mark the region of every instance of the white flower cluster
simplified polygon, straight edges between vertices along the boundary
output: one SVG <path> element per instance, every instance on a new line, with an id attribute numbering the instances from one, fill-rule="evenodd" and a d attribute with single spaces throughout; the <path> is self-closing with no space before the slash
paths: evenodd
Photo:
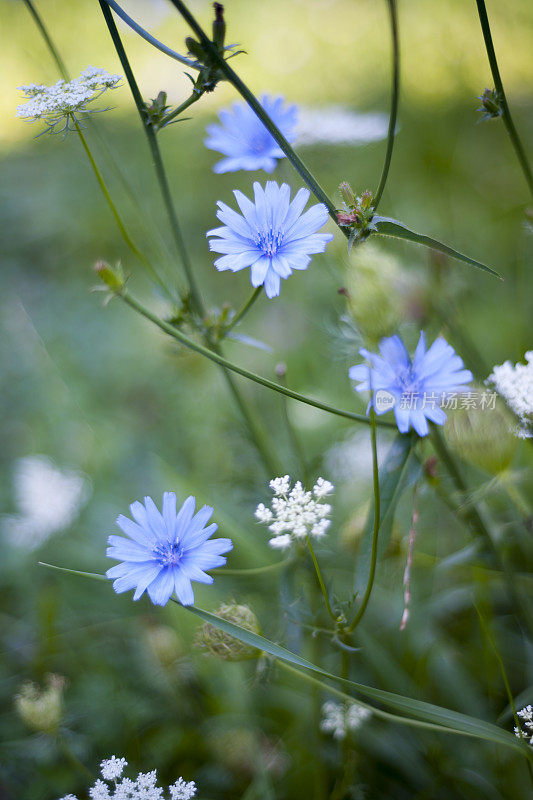
<path id="1" fill-rule="evenodd" d="M 110 759 L 102 760 L 100 767 L 103 780 L 98 779 L 89 790 L 90 800 L 164 800 L 163 788 L 157 786 L 157 775 L 156 770 L 146 773 L 139 773 L 135 781 L 121 777 L 127 762 L 124 758 L 118 758 L 113 755 Z M 196 794 L 196 786 L 194 782 L 186 782 L 181 776 L 174 784 L 168 787 L 169 795 L 169 800 L 191 800 Z M 69 794 L 65 796 L 60 800 L 77 800 L 76 796 Z M 104 781 L 113 781 L 115 786 L 110 786 Z"/>
<path id="2" fill-rule="evenodd" d="M 345 738 L 348 732 L 352 732 L 359 728 L 366 719 L 371 716 L 371 711 L 361 706 L 354 703 L 344 704 L 329 701 L 323 704 L 322 709 L 323 718 L 320 724 L 320 729 L 325 733 L 331 733 L 335 739 L 340 740 Z"/>
<path id="3" fill-rule="evenodd" d="M 40 84 L 31 84 L 18 87 L 23 92 L 28 101 L 18 106 L 16 116 L 33 121 L 43 120 L 47 126 L 45 132 L 65 132 L 73 128 L 77 114 L 89 113 L 95 110 L 86 107 L 109 89 L 115 88 L 121 79 L 121 75 L 111 74 L 102 68 L 88 67 L 75 79 L 71 81 L 60 80 L 51 86 Z M 61 131 L 55 131 L 56 126 L 63 121 L 64 125 Z"/>
<path id="4" fill-rule="evenodd" d="M 517 716 L 523 720 L 521 730 L 517 727 L 514 728 L 515 735 L 520 738 L 522 738 L 532 746 L 533 746 L 533 707 L 529 705 L 517 712 Z"/>
<path id="5" fill-rule="evenodd" d="M 311 492 L 304 489 L 300 481 L 296 482 L 292 490 L 290 475 L 272 479 L 269 484 L 275 496 L 272 501 L 272 508 L 267 508 L 263 503 L 259 504 L 255 512 L 255 516 L 261 523 L 268 524 L 269 530 L 275 535 L 268 542 L 273 548 L 282 549 L 288 548 L 293 540 L 301 540 L 308 536 L 320 539 L 325 534 L 331 522 L 327 518 L 331 511 L 331 506 L 322 502 L 323 498 L 330 494 L 335 487 L 329 482 L 319 477 Z"/>
<path id="6" fill-rule="evenodd" d="M 530 438 L 533 434 L 531 430 L 531 425 L 533 418 L 533 349 L 525 354 L 526 364 L 518 363 L 514 365 L 509 361 L 494 367 L 492 373 L 487 379 L 487 383 L 492 383 L 498 392 L 506 401 L 509 406 L 521 420 L 521 426 L 516 433 L 522 438 Z"/>

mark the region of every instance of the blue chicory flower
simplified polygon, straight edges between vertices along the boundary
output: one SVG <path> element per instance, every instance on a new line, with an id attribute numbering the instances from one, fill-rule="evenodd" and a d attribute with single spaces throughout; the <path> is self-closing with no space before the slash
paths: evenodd
<path id="1" fill-rule="evenodd" d="M 290 187 L 286 184 L 279 185 L 273 181 L 267 181 L 264 190 L 258 182 L 253 183 L 255 203 L 251 202 L 242 192 L 235 190 L 234 194 L 243 216 L 219 200 L 217 217 L 225 226 L 208 231 L 206 235 L 217 237 L 209 241 L 210 250 L 224 255 L 215 261 L 215 267 L 220 271 L 226 270 L 237 271 L 247 267 L 251 267 L 251 283 L 255 288 L 263 285 L 269 298 L 279 295 L 281 280 L 289 277 L 293 270 L 305 270 L 310 262 L 310 254 L 323 252 L 334 235 L 316 233 L 328 220 L 328 212 L 325 204 L 315 204 L 302 214 L 310 195 L 308 189 L 299 189 L 291 203 L 290 198 Z"/>
<path id="2" fill-rule="evenodd" d="M 222 173 L 243 170 L 255 170 L 262 169 L 269 174 L 273 171 L 278 159 L 285 157 L 284 153 L 261 121 L 246 103 L 239 102 L 233 104 L 230 109 L 223 109 L 218 113 L 222 125 L 212 124 L 207 127 L 208 138 L 204 142 L 208 148 L 220 152 L 226 157 L 217 163 L 213 168 L 216 173 Z M 295 105 L 284 106 L 284 98 L 264 95 L 258 100 L 266 112 L 288 141 L 292 142 L 296 137 L 297 109 Z"/>
<path id="3" fill-rule="evenodd" d="M 195 601 L 191 581 L 212 584 L 213 578 L 204 571 L 225 565 L 226 559 L 222 554 L 232 549 L 232 541 L 226 537 L 208 541 L 218 528 L 216 524 L 205 526 L 214 511 L 210 506 L 204 506 L 195 514 L 195 498 L 191 495 L 176 512 L 176 495 L 172 492 L 164 492 L 161 514 L 151 497 L 144 497 L 144 505 L 137 500 L 129 507 L 135 522 L 120 514 L 116 522 L 128 538 L 112 534 L 108 539 L 107 556 L 122 562 L 107 571 L 106 576 L 114 580 L 114 590 L 119 593 L 135 588 L 133 600 L 138 600 L 146 589 L 154 605 L 166 605 L 174 591 L 181 605 L 191 605 Z"/>
<path id="4" fill-rule="evenodd" d="M 447 418 L 442 406 L 446 404 L 448 396 L 473 380 L 472 373 L 464 368 L 463 361 L 442 337 L 437 338 L 426 352 L 425 332 L 421 332 L 419 341 L 412 362 L 400 337 L 396 335 L 382 339 L 379 345 L 381 356 L 363 348 L 358 352 L 370 362 L 371 367 L 363 364 L 350 367 L 349 376 L 352 380 L 361 382 L 355 388 L 357 392 L 372 391 L 371 403 L 378 416 L 393 408 L 398 428 L 401 433 L 406 433 L 411 426 L 421 437 L 428 434 L 428 419 L 441 426 Z"/>

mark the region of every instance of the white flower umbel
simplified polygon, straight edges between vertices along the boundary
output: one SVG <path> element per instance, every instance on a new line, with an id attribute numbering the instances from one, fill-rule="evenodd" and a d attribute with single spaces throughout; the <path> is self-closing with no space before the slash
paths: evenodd
<path id="1" fill-rule="evenodd" d="M 196 786 L 194 782 L 187 782 L 181 777 L 172 785 L 168 787 L 168 796 L 162 787 L 157 786 L 157 774 L 156 770 L 146 773 L 139 773 L 135 781 L 121 775 L 128 762 L 123 758 L 112 757 L 104 760 L 100 764 L 102 779 L 97 780 L 89 790 L 89 797 L 93 800 L 190 800 L 196 796 Z M 65 796 L 60 800 L 79 800 L 76 796 L 69 794 Z"/>
<path id="2" fill-rule="evenodd" d="M 361 725 L 371 714 L 369 710 L 361 706 L 354 703 L 345 704 L 329 701 L 323 704 L 322 709 L 323 718 L 320 724 L 320 730 L 325 733 L 332 734 L 335 739 L 339 740 L 344 739 L 349 732 L 353 732 L 358 729 Z"/>
<path id="3" fill-rule="evenodd" d="M 94 113 L 97 109 L 87 107 L 109 89 L 116 88 L 121 79 L 120 75 L 110 73 L 103 69 L 90 66 L 83 71 L 80 76 L 71 81 L 60 80 L 51 86 L 40 84 L 31 84 L 18 87 L 23 92 L 27 101 L 17 107 L 16 116 L 35 122 L 41 120 L 47 126 L 42 133 L 66 133 L 70 130 L 75 129 L 78 115 Z M 109 110 L 105 108 L 97 111 Z"/>
<path id="4" fill-rule="evenodd" d="M 520 438 L 533 438 L 533 349 L 525 354 L 526 365 L 519 362 L 514 365 L 509 361 L 494 367 L 486 382 L 494 385 L 497 391 L 506 401 L 508 405 L 519 418 L 521 423 L 516 432 Z"/>
<path id="5" fill-rule="evenodd" d="M 515 727 L 514 730 L 516 736 L 525 740 L 529 745 L 533 746 L 533 707 L 529 705 L 517 712 L 517 716 L 521 719 L 521 728 Z"/>
<path id="6" fill-rule="evenodd" d="M 303 540 L 308 536 L 315 538 L 320 538 L 324 536 L 330 524 L 328 517 L 331 511 L 331 505 L 322 502 L 323 498 L 330 494 L 334 488 L 330 482 L 322 478 L 318 479 L 312 491 L 306 491 L 298 480 L 292 489 L 289 475 L 273 479 L 269 484 L 275 496 L 272 500 L 271 508 L 267 508 L 263 503 L 259 504 L 254 514 L 260 523 L 267 524 L 270 531 L 274 534 L 269 543 L 271 547 L 278 549 L 287 549 L 293 541 Z"/>

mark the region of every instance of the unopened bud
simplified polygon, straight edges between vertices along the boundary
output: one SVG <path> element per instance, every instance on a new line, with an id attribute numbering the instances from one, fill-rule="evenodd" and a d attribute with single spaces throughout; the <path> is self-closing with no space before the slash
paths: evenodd
<path id="1" fill-rule="evenodd" d="M 215 2 L 214 5 L 215 15 L 215 19 L 213 23 L 213 41 L 219 50 L 223 50 L 224 46 L 226 27 L 224 19 L 224 7 L 221 3 Z"/>
<path id="2" fill-rule="evenodd" d="M 508 412 L 497 402 L 493 408 L 475 408 L 461 409 L 449 415 L 448 421 L 444 429 L 445 436 L 452 449 L 460 456 L 474 465 L 492 474 L 499 474 L 508 468 L 515 452 L 517 440 L 512 431 L 512 421 Z"/>
<path id="3" fill-rule="evenodd" d="M 144 633 L 145 641 L 153 653 L 156 658 L 164 668 L 170 668 L 184 653 L 183 644 L 179 636 L 173 629 L 168 626 L 160 625 L 154 625 L 147 628 Z"/>
<path id="4" fill-rule="evenodd" d="M 66 680 L 61 676 L 50 674 L 47 678 L 47 688 L 39 689 L 36 685 L 30 682 L 23 685 L 19 693 L 15 698 L 15 706 L 19 715 L 26 725 L 36 731 L 52 734 L 57 731 L 63 715 L 62 695 Z"/>
<path id="5" fill-rule="evenodd" d="M 204 63 L 205 59 L 205 52 L 202 46 L 192 37 L 186 37 L 185 42 L 186 47 L 188 48 L 188 52 L 196 58 L 200 63 Z"/>
<path id="6" fill-rule="evenodd" d="M 286 377 L 287 371 L 287 366 L 284 362 L 280 362 L 276 365 L 275 369 L 275 373 L 277 377 L 281 379 Z"/>
<path id="7" fill-rule="evenodd" d="M 94 268 L 101 280 L 114 292 L 120 292 L 124 287 L 125 283 L 124 276 L 120 267 L 114 270 L 102 261 L 98 261 Z"/>
<path id="8" fill-rule="evenodd" d="M 349 208 L 355 205 L 356 199 L 355 195 L 349 183 L 345 181 L 339 185 L 339 191 L 341 195 L 343 201 L 346 205 Z"/>
<path id="9" fill-rule="evenodd" d="M 196 635 L 196 645 L 203 649 L 208 655 L 227 661 L 241 661 L 255 659 L 261 655 L 261 651 L 255 647 L 239 640 L 230 634 L 208 623 L 204 623 Z M 253 611 L 246 605 L 233 604 L 222 604 L 215 613 L 219 617 L 257 634 L 261 633 L 259 623 Z"/>
<path id="10" fill-rule="evenodd" d="M 481 106 L 476 110 L 484 112 L 481 119 L 489 119 L 501 116 L 503 112 L 502 102 L 499 93 L 494 89 L 490 89 L 486 88 L 482 95 L 477 98 L 481 100 Z"/>

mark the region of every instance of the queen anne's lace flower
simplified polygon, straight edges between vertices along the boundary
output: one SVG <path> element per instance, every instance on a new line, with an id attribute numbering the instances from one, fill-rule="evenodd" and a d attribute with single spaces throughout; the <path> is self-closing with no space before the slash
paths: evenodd
<path id="1" fill-rule="evenodd" d="M 266 508 L 262 503 L 258 505 L 255 514 L 258 521 L 268 525 L 269 529 L 274 535 L 269 542 L 272 547 L 278 549 L 287 549 L 294 540 L 301 540 L 309 536 L 320 538 L 324 536 L 330 524 L 328 517 L 331 511 L 331 506 L 322 502 L 323 498 L 332 492 L 334 488 L 332 484 L 322 478 L 318 479 L 312 491 L 306 491 L 299 480 L 290 490 L 290 476 L 286 475 L 270 481 L 270 487 L 275 495 L 272 501 L 272 508 Z"/>
<path id="2" fill-rule="evenodd" d="M 19 86 L 28 101 L 17 107 L 16 116 L 33 121 L 42 120 L 47 126 L 43 133 L 48 132 L 59 133 L 74 129 L 77 119 L 77 115 L 95 112 L 87 106 L 98 98 L 107 90 L 116 88 L 121 79 L 121 75 L 111 74 L 103 69 L 90 66 L 82 72 L 80 76 L 71 81 L 60 80 L 50 86 L 35 84 Z M 60 130 L 55 129 L 62 123 Z"/>
<path id="3" fill-rule="evenodd" d="M 210 250 L 224 255 L 215 261 L 215 266 L 219 271 L 228 270 L 235 272 L 248 267 L 251 269 L 251 283 L 255 288 L 263 285 L 269 299 L 280 294 L 281 279 L 289 278 L 293 270 L 305 270 L 310 262 L 310 254 L 324 252 L 327 243 L 333 238 L 332 234 L 316 233 L 328 220 L 328 212 L 324 204 L 315 204 L 302 214 L 310 195 L 308 189 L 300 189 L 292 201 L 288 184 L 279 185 L 273 181 L 268 181 L 263 189 L 258 182 L 253 183 L 255 202 L 253 203 L 237 189 L 233 192 L 243 216 L 219 200 L 217 217 L 225 225 L 209 231 L 205 235 L 215 237 L 209 241 Z"/>
<path id="4" fill-rule="evenodd" d="M 518 363 L 514 365 L 508 360 L 502 364 L 494 366 L 493 371 L 487 379 L 487 383 L 492 383 L 498 392 L 506 401 L 509 406 L 519 418 L 521 423 L 517 433 L 522 438 L 529 438 L 533 436 L 533 349 L 525 354 L 526 364 Z"/>
<path id="5" fill-rule="evenodd" d="M 529 705 L 517 712 L 517 716 L 521 719 L 521 728 L 515 727 L 514 730 L 516 737 L 522 738 L 532 746 L 533 746 L 533 707 Z"/>
<path id="6" fill-rule="evenodd" d="M 218 528 L 215 523 L 204 527 L 214 512 L 212 507 L 204 506 L 195 514 L 195 497 L 189 496 L 176 514 L 176 496 L 172 491 L 163 494 L 162 515 L 151 498 L 146 496 L 143 503 L 135 502 L 129 507 L 135 522 L 121 514 L 116 522 L 128 538 L 115 535 L 109 537 L 107 555 L 122 562 L 107 571 L 107 577 L 114 579 L 114 590 L 119 593 L 135 588 L 134 600 L 138 600 L 146 589 L 154 605 L 165 605 L 174 591 L 180 603 L 189 606 L 195 601 L 191 581 L 212 584 L 214 579 L 204 571 L 225 565 L 226 559 L 222 554 L 232 549 L 231 539 L 223 538 L 208 541 Z"/>
<path id="7" fill-rule="evenodd" d="M 226 157 L 214 166 L 214 172 L 219 173 L 242 170 L 254 170 L 261 169 L 268 173 L 273 172 L 278 159 L 285 157 L 284 153 L 261 121 L 246 103 L 239 102 L 232 104 L 231 109 L 223 109 L 218 113 L 222 125 L 214 124 L 207 127 L 208 138 L 204 142 L 208 148 L 220 152 Z M 271 97 L 264 94 L 259 101 L 266 112 L 288 141 L 292 142 L 295 137 L 295 126 L 297 118 L 297 108 L 293 105 L 283 108 L 284 99 L 280 97 Z"/>
<path id="8" fill-rule="evenodd" d="M 165 796 L 163 787 L 157 787 L 157 774 L 156 770 L 146 773 L 139 773 L 135 781 L 122 776 L 123 770 L 127 763 L 125 759 L 112 757 L 101 762 L 101 774 L 104 780 L 98 779 L 89 790 L 90 800 L 190 800 L 195 797 L 197 788 L 194 782 L 187 782 L 181 777 L 172 785 L 168 787 L 168 797 Z M 65 796 L 60 800 L 78 800 L 76 796 L 69 794 Z M 112 782 L 112 786 L 104 781 Z"/>
<path id="9" fill-rule="evenodd" d="M 323 718 L 320 724 L 320 728 L 323 732 L 332 734 L 335 739 L 340 740 L 345 738 L 348 732 L 352 732 L 359 728 L 363 722 L 371 716 L 371 711 L 355 703 L 350 703 L 346 704 L 329 701 L 323 704 L 322 709 Z"/>
<path id="10" fill-rule="evenodd" d="M 355 388 L 357 392 L 372 391 L 371 402 L 378 416 L 393 408 L 399 431 L 404 434 L 412 426 L 421 437 L 428 434 L 428 419 L 441 426 L 447 418 L 441 405 L 446 402 L 448 395 L 473 380 L 472 373 L 464 368 L 463 361 L 442 337 L 437 338 L 426 352 L 425 336 L 422 331 L 412 362 L 401 339 L 397 335 L 382 339 L 379 345 L 381 356 L 363 348 L 358 352 L 370 362 L 371 368 L 363 364 L 354 366 L 349 371 L 349 376 L 352 380 L 361 382 Z"/>

